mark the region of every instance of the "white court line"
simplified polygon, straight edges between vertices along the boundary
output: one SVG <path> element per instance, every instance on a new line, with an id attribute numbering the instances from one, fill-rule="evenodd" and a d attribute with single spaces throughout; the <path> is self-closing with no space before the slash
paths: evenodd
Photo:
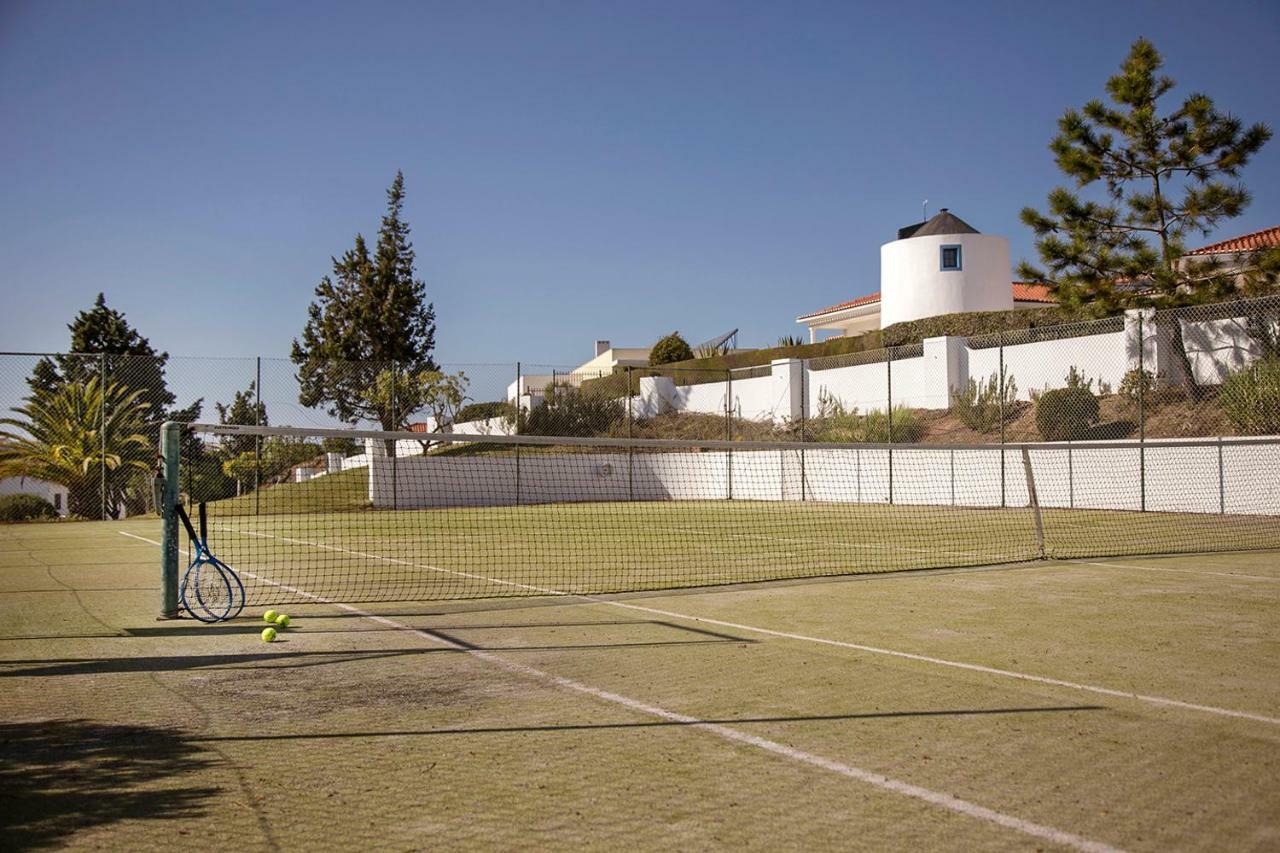
<path id="1" fill-rule="evenodd" d="M 582 694 L 649 716 L 699 729 L 728 741 L 753 747 L 969 817 L 985 821 L 1041 839 L 1091 853 L 1119 853 L 1119 848 L 1055 828 L 1022 819 L 952 796 L 795 748 L 721 724 L 708 722 L 619 694 L 604 690 L 481 650 L 475 649 L 388 618 L 244 571 L 250 576 L 295 594 L 357 615 L 383 625 L 410 633 L 436 644 L 470 655 L 507 671 L 566 690 Z M 119 530 L 125 536 L 158 546 L 162 543 Z"/>
<path id="2" fill-rule="evenodd" d="M 1161 707 L 1175 708 L 1280 726 L 1280 718 L 1244 711 L 1190 702 L 975 664 L 838 640 L 804 635 L 653 608 L 599 597 L 493 578 L 478 574 L 396 559 L 309 541 L 245 531 L 231 531 L 261 538 L 266 538 L 364 557 L 393 564 L 486 581 L 493 584 L 517 588 L 543 594 L 574 597 L 600 604 L 735 629 L 770 636 L 825 645 L 970 671 L 1141 702 Z"/>
<path id="3" fill-rule="evenodd" d="M 1078 564 L 1101 567 L 1110 567 L 1158 572 L 1165 572 L 1198 575 L 1205 575 L 1239 579 L 1258 580 L 1276 582 L 1280 582 L 1280 576 L 1261 576 L 1249 574 L 1209 571 L 1201 571 L 1193 569 L 1181 569 L 1169 567 L 1144 566 L 1122 563 L 1105 563 L 1071 559 L 1065 561 Z"/>

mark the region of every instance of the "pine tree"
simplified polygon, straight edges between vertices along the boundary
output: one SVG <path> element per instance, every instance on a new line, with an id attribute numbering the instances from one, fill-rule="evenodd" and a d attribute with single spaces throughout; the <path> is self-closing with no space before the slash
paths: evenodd
<path id="1" fill-rule="evenodd" d="M 67 383 L 83 384 L 92 378 L 105 379 L 131 391 L 138 391 L 140 402 L 145 403 L 153 419 L 161 416 L 176 400 L 168 388 L 163 373 L 169 354 L 156 352 L 148 340 L 130 325 L 123 313 L 107 306 L 104 294 L 100 292 L 92 308 L 78 313 L 68 327 L 71 334 L 69 354 L 41 359 L 36 365 L 28 382 L 34 392 L 54 392 Z"/>
<path id="2" fill-rule="evenodd" d="M 257 394 L 255 382 L 250 380 L 247 390 L 235 392 L 231 404 L 214 403 L 221 424 L 256 425 L 265 426 L 269 424 L 265 402 L 256 401 Z M 223 456 L 235 456 L 245 452 L 252 452 L 255 447 L 255 436 L 234 435 L 225 437 L 219 449 Z"/>
<path id="3" fill-rule="evenodd" d="M 293 341 L 291 359 L 299 366 L 300 400 L 306 406 L 326 405 L 329 414 L 351 424 L 363 419 L 374 420 L 387 430 L 399 427 L 409 413 L 395 401 L 368 394 L 381 372 L 388 370 L 416 373 L 437 369 L 431 355 L 434 345 L 435 323 L 433 305 L 426 301 L 425 283 L 415 277 L 415 256 L 408 224 L 403 220 L 404 180 L 399 171 L 387 193 L 387 207 L 372 256 L 362 235 L 357 234 L 353 248 L 333 260 L 333 272 L 318 284 L 300 340 Z"/>
<path id="4" fill-rule="evenodd" d="M 1264 123 L 1245 127 L 1239 118 L 1220 112 L 1206 94 L 1193 93 L 1167 114 L 1161 114 L 1159 102 L 1176 84 L 1160 72 L 1164 61 L 1150 40 L 1138 39 L 1117 74 L 1105 84 L 1112 104 L 1092 100 L 1079 110 L 1068 109 L 1058 123 L 1059 131 L 1050 146 L 1059 169 L 1080 189 L 1100 182 L 1102 200 L 1088 200 L 1061 186 L 1048 195 L 1048 214 L 1027 206 L 1020 217 L 1036 233 L 1036 245 L 1044 270 L 1023 261 L 1018 272 L 1022 278 L 1048 284 L 1061 304 L 1073 307 L 1089 306 L 1101 315 L 1132 307 L 1166 308 L 1215 300 L 1256 290 L 1258 274 L 1274 266 L 1274 259 L 1255 257 L 1245 275 L 1211 261 L 1196 262 L 1184 257 L 1186 237 L 1196 232 L 1205 237 L 1224 221 L 1240 215 L 1250 202 L 1250 194 L 1238 180 L 1240 171 L 1273 134 Z M 1174 322 L 1166 334 L 1173 347 L 1181 382 L 1196 396 L 1200 395 L 1185 350 L 1180 324 Z"/>

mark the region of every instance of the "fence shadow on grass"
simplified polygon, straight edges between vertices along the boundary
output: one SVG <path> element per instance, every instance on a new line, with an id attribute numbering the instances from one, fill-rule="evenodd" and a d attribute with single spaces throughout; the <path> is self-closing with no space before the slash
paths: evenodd
<path id="1" fill-rule="evenodd" d="M 111 725 L 82 720 L 49 720 L 23 723 L 0 723 L 0 803 L 0 845 L 7 849 L 27 849 L 63 845 L 73 833 L 126 820 L 176 820 L 203 815 L 206 801 L 218 794 L 217 787 L 174 785 L 173 778 L 200 771 L 213 763 L 208 753 L 177 730 L 135 725 Z"/>

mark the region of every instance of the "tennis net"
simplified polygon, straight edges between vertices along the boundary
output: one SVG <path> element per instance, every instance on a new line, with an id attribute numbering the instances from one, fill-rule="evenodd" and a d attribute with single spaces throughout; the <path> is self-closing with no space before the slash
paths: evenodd
<path id="1" fill-rule="evenodd" d="M 1262 440 L 975 445 L 817 444 L 459 435 L 194 424 L 184 442 L 181 464 L 168 469 L 169 487 L 183 500 L 208 505 L 210 550 L 242 575 L 249 605 L 321 599 L 340 601 L 430 600 L 540 594 L 595 594 L 865 573 L 1009 563 L 1052 557 L 1086 557 L 1280 547 L 1280 441 Z M 223 460 L 248 458 L 235 491 L 203 475 Z"/>

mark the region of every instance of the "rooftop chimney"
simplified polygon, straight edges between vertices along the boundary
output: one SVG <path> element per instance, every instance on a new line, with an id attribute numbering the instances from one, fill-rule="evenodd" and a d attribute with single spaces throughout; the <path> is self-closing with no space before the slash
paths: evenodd
<path id="1" fill-rule="evenodd" d="M 595 351 L 595 356 L 599 356 L 611 349 L 611 343 L 607 340 L 597 340 L 594 345 Z"/>

